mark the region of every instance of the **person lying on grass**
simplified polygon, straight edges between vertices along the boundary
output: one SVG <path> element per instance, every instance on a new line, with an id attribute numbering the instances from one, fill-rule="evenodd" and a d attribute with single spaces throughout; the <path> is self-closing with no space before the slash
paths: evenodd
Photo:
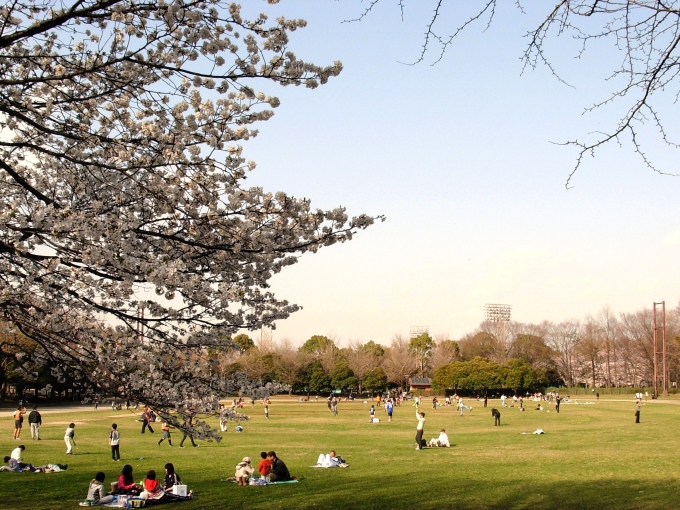
<path id="1" fill-rule="evenodd" d="M 8 465 L 0 467 L 0 471 L 5 471 L 20 472 L 27 471 L 36 472 L 40 472 L 43 470 L 41 468 L 37 468 L 32 465 L 33 464 L 20 462 L 16 459 L 9 456 L 4 456 L 4 461 Z"/>

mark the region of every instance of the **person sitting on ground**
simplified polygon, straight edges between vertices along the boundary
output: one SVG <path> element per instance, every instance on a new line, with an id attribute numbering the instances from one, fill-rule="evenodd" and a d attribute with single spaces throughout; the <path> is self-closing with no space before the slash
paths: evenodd
<path id="1" fill-rule="evenodd" d="M 25 445 L 22 444 L 12 450 L 11 454 L 11 458 L 17 460 L 18 462 L 22 462 L 23 460 L 22 455 L 23 457 L 23 453 L 25 450 Z"/>
<path id="2" fill-rule="evenodd" d="M 133 469 L 131 465 L 127 464 L 123 468 L 122 472 L 118 479 L 117 485 L 116 494 L 121 494 L 138 495 L 141 489 L 140 485 L 134 482 L 133 473 Z"/>
<path id="3" fill-rule="evenodd" d="M 329 454 L 329 455 L 331 462 L 340 465 L 348 465 L 343 457 L 336 455 L 336 452 L 332 449 Z"/>
<path id="4" fill-rule="evenodd" d="M 22 472 L 25 471 L 38 472 L 42 471 L 41 468 L 36 468 L 31 464 L 20 462 L 14 458 L 8 456 L 4 456 L 4 462 L 7 463 L 7 466 L 1 466 L 0 471 Z"/>
<path id="5" fill-rule="evenodd" d="M 149 470 L 142 484 L 143 491 L 141 492 L 140 497 L 147 500 L 159 500 L 166 494 L 162 486 L 158 480 L 156 480 L 156 474 L 154 470 Z"/>
<path id="6" fill-rule="evenodd" d="M 165 466 L 164 490 L 168 492 L 174 492 L 173 487 L 180 484 L 181 480 L 179 475 L 175 471 L 173 463 L 167 463 Z"/>
<path id="7" fill-rule="evenodd" d="M 440 434 L 436 441 L 437 446 L 440 447 L 450 447 L 450 443 L 447 435 L 445 429 L 441 429 Z"/>
<path id="8" fill-rule="evenodd" d="M 332 450 L 329 454 L 320 454 L 318 458 L 317 465 L 319 467 L 327 468 L 334 467 L 344 467 L 349 466 L 342 457 L 336 455 L 336 452 Z"/>
<path id="9" fill-rule="evenodd" d="M 292 478 L 284 462 L 279 459 L 274 451 L 267 452 L 267 458 L 271 463 L 271 470 L 269 476 L 271 482 L 277 482 L 288 481 L 295 478 Z"/>
<path id="10" fill-rule="evenodd" d="M 85 503 L 79 504 L 82 506 L 88 506 L 105 505 L 111 503 L 114 499 L 112 495 L 105 495 L 104 484 L 105 476 L 105 472 L 98 472 L 93 480 L 90 482 Z"/>
<path id="11" fill-rule="evenodd" d="M 240 463 L 236 465 L 235 477 L 238 485 L 243 486 L 248 485 L 248 480 L 250 475 L 254 473 L 254 469 L 251 465 L 251 459 L 248 457 L 244 457 Z"/>
<path id="12" fill-rule="evenodd" d="M 271 470 L 272 463 L 267 458 L 267 452 L 261 452 L 261 459 L 258 465 L 258 471 L 263 479 L 264 478 L 267 477 Z"/>

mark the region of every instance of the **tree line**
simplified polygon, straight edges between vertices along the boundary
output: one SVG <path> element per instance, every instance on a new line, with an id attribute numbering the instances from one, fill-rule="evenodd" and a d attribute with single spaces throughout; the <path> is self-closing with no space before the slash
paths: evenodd
<path id="1" fill-rule="evenodd" d="M 390 388 L 407 388 L 410 377 L 431 377 L 434 389 L 482 390 L 486 388 L 530 389 L 549 386 L 640 387 L 653 385 L 653 311 L 649 309 L 617 314 L 606 305 L 598 313 L 581 320 L 569 320 L 558 323 L 547 321 L 536 324 L 484 321 L 473 331 L 454 341 L 444 334 L 432 336 L 426 333 L 410 338 L 396 334 L 387 347 L 373 341 L 351 340 L 346 347 L 340 347 L 337 341 L 326 336 L 314 335 L 299 346 L 287 338 L 277 343 L 268 338 L 257 343 L 247 333 L 223 339 L 223 347 L 205 350 L 200 365 L 208 368 L 210 375 L 225 379 L 243 376 L 259 385 L 276 384 L 296 392 L 320 393 L 335 390 L 375 393 Z M 48 365 L 38 363 L 18 353 L 31 352 L 29 339 L 21 335 L 0 335 L 0 388 L 4 397 L 9 386 L 42 389 L 47 384 L 57 390 L 71 387 L 69 381 L 53 376 Z M 680 305 L 666 312 L 666 329 L 669 384 L 674 387 L 680 370 Z"/>
<path id="2" fill-rule="evenodd" d="M 295 391 L 322 392 L 336 389 L 374 392 L 390 387 L 406 388 L 410 377 L 431 377 L 435 388 L 483 389 L 492 388 L 527 389 L 546 386 L 631 387 L 649 386 L 653 384 L 653 311 L 649 309 L 617 314 L 606 305 L 597 313 L 581 320 L 573 319 L 557 323 L 546 321 L 537 324 L 484 321 L 473 331 L 454 341 L 445 334 L 431 336 L 427 332 L 411 338 L 396 334 L 388 347 L 375 342 L 350 341 L 347 347 L 339 347 L 333 339 L 319 335 L 313 336 L 297 348 L 291 340 L 257 344 L 245 335 L 236 336 L 231 343 L 239 347 L 211 353 L 224 375 L 244 371 L 252 378 L 280 382 Z M 666 331 L 669 380 L 675 386 L 680 367 L 680 305 L 666 312 Z"/>

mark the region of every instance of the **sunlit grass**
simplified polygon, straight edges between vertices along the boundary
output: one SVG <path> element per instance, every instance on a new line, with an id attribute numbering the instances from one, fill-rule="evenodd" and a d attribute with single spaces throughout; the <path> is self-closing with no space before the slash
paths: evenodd
<path id="1" fill-rule="evenodd" d="M 31 441 L 27 426 L 20 441 L 12 441 L 12 418 L 5 418 L 0 448 L 6 455 L 20 442 L 27 446 L 24 458 L 36 465 L 50 462 L 69 463 L 67 472 L 50 474 L 0 473 L 0 491 L 3 508 L 72 508 L 85 498 L 88 482 L 99 469 L 107 474 L 106 485 L 115 480 L 125 462 L 133 465 L 137 481 L 151 468 L 162 473 L 165 462 L 173 462 L 184 482 L 196 493 L 195 501 L 180 504 L 182 508 L 241 508 L 245 509 L 304 508 L 378 509 L 383 508 L 599 508 L 678 508 L 677 446 L 680 405 L 650 402 L 643 407 L 641 424 L 635 425 L 633 400 L 602 400 L 592 405 L 564 403 L 559 415 L 549 403 L 541 412 L 529 401 L 523 414 L 515 408 L 501 409 L 499 401 L 490 401 L 487 410 L 472 400 L 474 411 L 461 418 L 453 408 L 420 408 L 427 413 L 425 436 L 428 440 L 445 427 L 453 448 L 415 451 L 415 408 L 408 404 L 395 408 L 395 421 L 389 424 L 381 408 L 377 414 L 382 423 L 369 424 L 368 404 L 341 402 L 337 418 L 328 412 L 324 401 L 301 403 L 283 398 L 272 401 L 269 420 L 265 419 L 262 405 L 244 410 L 253 417 L 238 434 L 231 423 L 222 443 L 199 442 L 200 448 L 178 447 L 181 434 L 173 434 L 173 449 L 166 444 L 156 446 L 160 433 L 142 435 L 137 413 L 105 409 L 43 415 L 42 441 Z M 267 487 L 240 487 L 219 480 L 234 475 L 234 465 L 247 455 L 257 462 L 260 451 L 274 449 L 302 483 Z M 352 465 L 345 469 L 310 469 L 319 455 L 334 449 Z M 112 463 L 107 442 L 110 423 L 119 423 L 122 462 Z M 76 422 L 76 455 L 66 457 L 63 433 L 70 420 Z M 494 427 L 490 407 L 500 408 L 502 427 Z M 530 434 L 539 427 L 545 435 Z"/>

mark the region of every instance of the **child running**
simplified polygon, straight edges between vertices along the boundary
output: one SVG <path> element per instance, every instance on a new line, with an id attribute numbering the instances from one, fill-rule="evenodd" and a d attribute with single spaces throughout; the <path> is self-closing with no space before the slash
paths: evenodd
<path id="1" fill-rule="evenodd" d="M 166 438 L 168 440 L 168 444 L 172 447 L 173 446 L 171 440 L 170 427 L 166 420 L 162 426 L 162 436 L 161 438 L 157 443 L 159 447 Z"/>

